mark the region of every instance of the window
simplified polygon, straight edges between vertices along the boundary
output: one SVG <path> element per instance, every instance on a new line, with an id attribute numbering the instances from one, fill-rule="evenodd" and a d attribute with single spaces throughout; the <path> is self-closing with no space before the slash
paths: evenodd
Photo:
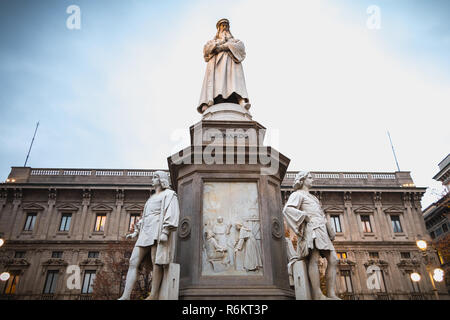
<path id="1" fill-rule="evenodd" d="M 443 232 L 442 233 L 442 228 L 440 227 L 436 229 L 435 228 L 435 232 L 434 230 L 436 237 L 440 236 Z"/>
<path id="2" fill-rule="evenodd" d="M 4 288 L 3 294 L 7 294 L 7 295 L 11 294 L 15 294 L 17 285 L 19 280 L 19 272 L 17 271 L 13 272 L 12 271 L 9 279 L 8 279 Z"/>
<path id="3" fill-rule="evenodd" d="M 383 270 L 379 269 L 380 270 L 375 270 L 375 275 L 376 273 L 378 283 L 379 285 L 379 291 L 382 292 L 386 292 L 386 290 L 385 279 Z"/>
<path id="4" fill-rule="evenodd" d="M 59 270 L 50 270 L 47 272 L 47 276 L 45 282 L 43 293 L 46 294 L 53 294 L 55 293 L 58 277 Z"/>
<path id="5" fill-rule="evenodd" d="M 35 213 L 28 213 L 26 219 L 24 227 L 24 231 L 32 231 L 34 227 L 36 219 L 37 214 Z"/>
<path id="6" fill-rule="evenodd" d="M 430 235 L 432 239 L 435 239 L 436 235 L 435 237 L 435 232 L 433 231 L 434 232 L 430 232 Z"/>
<path id="7" fill-rule="evenodd" d="M 411 270 L 406 270 L 406 275 L 408 278 L 409 285 L 411 292 L 417 293 L 421 292 L 420 291 L 419 283 L 412 280 L 411 277 L 411 273 L 413 273 L 413 271 Z"/>
<path id="8" fill-rule="evenodd" d="M 370 220 L 370 216 L 368 215 L 362 215 L 361 218 L 362 225 L 363 227 L 363 231 L 367 233 L 372 233 L 372 230 Z"/>
<path id="9" fill-rule="evenodd" d="M 445 232 L 449 231 L 448 230 L 448 226 L 446 223 L 442 225 L 442 230 Z"/>
<path id="10" fill-rule="evenodd" d="M 137 221 L 139 217 L 139 214 L 132 214 L 130 215 L 129 228 L 130 232 L 134 227 L 134 225 Z"/>
<path id="11" fill-rule="evenodd" d="M 88 254 L 88 258 L 98 258 L 99 256 L 99 252 L 97 251 L 89 251 Z"/>
<path id="12" fill-rule="evenodd" d="M 411 256 L 410 252 L 401 252 L 401 258 L 404 259 L 410 259 L 411 257 Z"/>
<path id="13" fill-rule="evenodd" d="M 337 255 L 338 259 L 347 259 L 347 255 L 346 252 L 337 252 Z"/>
<path id="14" fill-rule="evenodd" d="M 340 219 L 339 215 L 332 215 L 331 218 L 331 224 L 334 229 L 335 233 L 342 232 L 341 223 L 340 224 Z"/>
<path id="15" fill-rule="evenodd" d="M 350 270 L 343 270 L 340 272 L 340 276 L 341 286 L 345 293 L 351 293 L 353 292 L 353 288 L 352 283 Z"/>
<path id="16" fill-rule="evenodd" d="M 369 257 L 372 259 L 379 259 L 379 253 L 377 252 L 369 252 Z"/>
<path id="17" fill-rule="evenodd" d="M 403 232 L 400 221 L 400 216 L 396 215 L 391 215 L 392 228 L 393 228 L 394 233 L 401 233 Z"/>
<path id="18" fill-rule="evenodd" d="M 92 286 L 96 276 L 96 271 L 94 270 L 86 270 L 85 272 L 82 289 L 81 293 L 85 294 L 92 293 L 93 289 Z"/>
<path id="19" fill-rule="evenodd" d="M 53 251 L 52 254 L 52 258 L 62 258 L 63 254 L 63 252 L 61 251 Z"/>
<path id="20" fill-rule="evenodd" d="M 101 232 L 103 232 L 104 231 L 104 227 L 106 219 L 106 214 L 98 214 L 96 218 L 96 222 L 94 231 Z"/>
<path id="21" fill-rule="evenodd" d="M 64 213 L 66 214 L 62 214 L 60 226 L 59 231 L 69 231 L 70 227 L 71 220 L 72 214 Z"/>
<path id="22" fill-rule="evenodd" d="M 25 251 L 15 251 L 14 258 L 24 258 L 25 256 Z"/>

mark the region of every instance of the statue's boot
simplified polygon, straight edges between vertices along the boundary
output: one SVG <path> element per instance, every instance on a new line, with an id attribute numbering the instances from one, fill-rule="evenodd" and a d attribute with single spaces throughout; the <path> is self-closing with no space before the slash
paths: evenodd
<path id="1" fill-rule="evenodd" d="M 242 98 L 241 100 L 240 98 L 239 104 L 247 110 L 249 110 L 251 106 L 251 104 L 245 101 L 246 100 Z"/>
<path id="2" fill-rule="evenodd" d="M 328 299 L 335 300 L 342 300 L 342 299 L 335 295 L 330 295 L 329 294 Z"/>

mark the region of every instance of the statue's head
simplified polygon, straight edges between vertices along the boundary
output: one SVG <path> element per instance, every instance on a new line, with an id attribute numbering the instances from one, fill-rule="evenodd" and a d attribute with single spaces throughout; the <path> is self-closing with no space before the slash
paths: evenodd
<path id="1" fill-rule="evenodd" d="M 223 221 L 223 217 L 219 216 L 217 219 L 217 222 L 222 223 Z"/>
<path id="2" fill-rule="evenodd" d="M 160 185 L 161 187 L 161 188 L 165 189 L 169 188 L 170 184 L 169 182 L 169 178 L 167 173 L 163 171 L 155 171 L 152 180 L 153 187 L 154 186 Z"/>
<path id="3" fill-rule="evenodd" d="M 232 34 L 231 36 L 229 21 L 228 19 L 221 19 L 216 23 L 217 33 L 215 38 L 217 39 L 219 38 L 228 40 L 229 38 L 233 38 Z"/>
<path id="4" fill-rule="evenodd" d="M 293 187 L 294 191 L 302 188 L 304 184 L 307 188 L 313 187 L 312 186 L 313 179 L 311 173 L 308 171 L 299 171 L 295 177 Z"/>

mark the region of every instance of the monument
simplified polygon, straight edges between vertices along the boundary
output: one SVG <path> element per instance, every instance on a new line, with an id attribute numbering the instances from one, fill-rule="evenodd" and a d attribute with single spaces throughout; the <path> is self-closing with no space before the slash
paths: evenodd
<path id="1" fill-rule="evenodd" d="M 147 299 L 150 300 L 158 300 L 177 299 L 178 287 L 176 286 L 178 280 L 179 266 L 172 263 L 174 258 L 176 237 L 180 213 L 178 200 L 175 192 L 169 188 L 169 179 L 167 173 L 162 171 L 156 171 L 151 182 L 157 191 L 150 197 L 145 204 L 142 216 L 139 221 L 135 224 L 135 229 L 133 233 L 127 235 L 127 238 L 134 238 L 138 237 L 130 258 L 129 269 L 126 278 L 125 290 L 119 300 L 129 300 L 131 293 L 136 281 L 139 265 L 147 258 L 152 265 L 152 278 L 151 291 Z M 175 286 L 173 281 L 168 281 L 173 277 L 175 280 Z"/>
<path id="2" fill-rule="evenodd" d="M 287 259 L 285 246 L 280 186 L 286 172 L 290 160 L 271 147 L 263 145 L 266 128 L 252 119 L 242 65 L 245 55 L 245 45 L 231 35 L 229 20 L 222 19 L 217 22 L 217 33 L 214 39 L 207 42 L 203 51 L 207 66 L 197 110 L 202 116 L 201 120 L 190 127 L 190 146 L 169 157 L 168 162 L 172 184 L 180 199 L 180 218 L 175 260 L 180 266 L 180 299 L 294 299 L 294 293 L 290 286 L 286 265 Z"/>
<path id="3" fill-rule="evenodd" d="M 297 294 L 297 298 L 304 299 L 324 300 L 329 299 L 339 300 L 335 292 L 337 257 L 332 241 L 335 237 L 335 233 L 328 221 L 321 207 L 319 200 L 308 191 L 312 186 L 313 178 L 309 172 L 301 171 L 296 176 L 294 182 L 294 191 L 290 196 L 284 207 L 283 212 L 286 222 L 291 229 L 295 232 L 298 237 L 297 252 L 295 256 L 290 258 L 289 268 L 295 268 L 298 263 L 298 270 L 291 270 L 289 274 L 299 273 L 296 277 L 302 282 L 303 288 L 296 288 Z M 326 280 L 327 284 L 327 296 L 323 295 L 320 286 L 320 280 L 318 266 L 318 261 L 320 256 L 324 256 L 327 260 Z M 305 268 L 303 260 L 306 261 L 307 268 Z"/>

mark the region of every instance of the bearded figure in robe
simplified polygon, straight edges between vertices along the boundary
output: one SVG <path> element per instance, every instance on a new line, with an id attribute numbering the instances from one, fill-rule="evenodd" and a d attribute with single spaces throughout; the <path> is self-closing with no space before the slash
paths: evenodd
<path id="1" fill-rule="evenodd" d="M 203 113 L 207 108 L 215 104 L 228 102 L 239 104 L 243 107 L 248 110 L 250 107 L 245 81 L 242 63 L 245 57 L 245 48 L 243 42 L 234 38 L 231 34 L 229 28 L 229 21 L 226 19 L 221 19 L 216 23 L 217 33 L 215 38 L 207 42 L 203 49 L 204 58 L 207 63 L 207 67 L 204 79 L 199 103 L 197 109 L 199 113 Z"/>

